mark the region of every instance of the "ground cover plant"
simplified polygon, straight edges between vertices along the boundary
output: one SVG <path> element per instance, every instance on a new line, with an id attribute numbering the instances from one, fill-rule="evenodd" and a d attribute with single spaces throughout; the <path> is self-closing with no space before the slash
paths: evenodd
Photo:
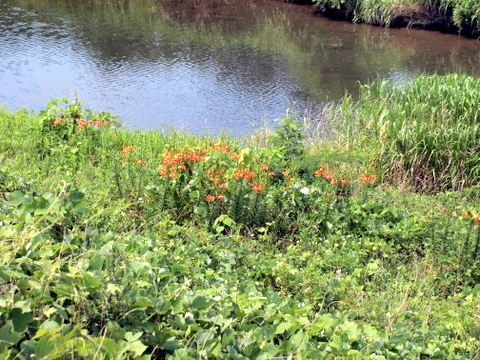
<path id="1" fill-rule="evenodd" d="M 41 114 L 0 112 L 0 358 L 5 359 L 54 359 L 75 358 L 98 359 L 226 359 L 419 359 L 474 359 L 480 357 L 480 210 L 474 192 L 408 193 L 381 183 L 383 176 L 368 160 L 351 161 L 351 157 L 332 155 L 349 150 L 306 145 L 299 125 L 291 118 L 285 119 L 264 147 L 243 139 L 200 137 L 183 134 L 123 130 L 111 114 L 90 112 L 79 102 L 68 104 L 56 100 Z"/>

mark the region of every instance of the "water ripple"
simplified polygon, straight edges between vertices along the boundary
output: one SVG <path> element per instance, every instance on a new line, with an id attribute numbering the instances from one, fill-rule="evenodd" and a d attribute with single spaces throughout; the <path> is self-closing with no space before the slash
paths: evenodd
<path id="1" fill-rule="evenodd" d="M 23 107 L 42 109 L 48 100 L 76 94 L 95 110 L 105 109 L 121 116 L 130 128 L 157 128 L 166 125 L 197 133 L 226 130 L 238 135 L 251 131 L 252 126 L 283 116 L 287 107 L 296 107 L 300 112 L 320 106 L 328 99 L 334 100 L 343 95 L 346 89 L 355 90 L 357 81 L 367 81 L 378 76 L 401 83 L 423 72 L 443 72 L 456 68 L 472 73 L 477 71 L 480 52 L 478 43 L 434 33 L 412 37 L 406 32 L 336 23 L 313 17 L 305 8 L 294 8 L 251 0 L 232 3 L 225 0 L 218 0 L 216 7 L 184 8 L 170 8 L 167 0 L 159 0 L 156 8 L 134 7 L 122 9 L 103 7 L 94 0 L 89 5 L 63 0 L 36 2 L 29 0 L 0 0 L 0 97 L 0 101 L 12 109 Z"/>

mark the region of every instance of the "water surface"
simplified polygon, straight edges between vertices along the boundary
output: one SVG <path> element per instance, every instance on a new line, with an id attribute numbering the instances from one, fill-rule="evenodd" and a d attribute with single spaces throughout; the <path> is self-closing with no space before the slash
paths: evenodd
<path id="1" fill-rule="evenodd" d="M 12 110 L 22 107 L 42 110 L 50 99 L 77 95 L 95 110 L 106 110 L 120 116 L 128 127 L 147 129 L 171 126 L 195 133 L 227 131 L 235 135 L 249 133 L 253 127 L 283 116 L 288 107 L 312 117 L 325 102 L 338 100 L 347 90 L 355 93 L 358 82 L 366 82 L 378 77 L 403 82 L 424 73 L 460 71 L 476 75 L 480 70 L 480 41 L 426 31 L 389 29 L 332 21 L 312 14 L 312 8 L 260 0 L 0 0 L 0 102 Z"/>

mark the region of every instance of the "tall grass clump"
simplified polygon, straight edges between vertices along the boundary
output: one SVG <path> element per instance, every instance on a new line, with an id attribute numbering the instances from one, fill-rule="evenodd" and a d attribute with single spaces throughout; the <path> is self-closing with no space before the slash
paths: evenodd
<path id="1" fill-rule="evenodd" d="M 351 18 L 355 22 L 365 22 L 380 25 L 389 26 L 393 17 L 392 6 L 399 2 L 396 0 L 326 0 L 328 1 L 318 0 L 314 2 L 320 6 L 321 6 L 342 11 L 345 13 L 346 17 Z"/>
<path id="2" fill-rule="evenodd" d="M 339 137 L 346 148 L 364 148 L 372 152 L 371 165 L 378 173 L 394 182 L 412 186 L 421 191 L 432 191 L 450 189 L 462 189 L 479 183 L 480 177 L 480 107 L 480 79 L 458 74 L 444 75 L 422 76 L 404 86 L 395 86 L 387 81 L 378 81 L 370 85 L 361 85 L 359 99 L 355 101 L 349 96 L 345 97 L 336 114 L 339 128 Z"/>
<path id="3" fill-rule="evenodd" d="M 476 36 L 480 35 L 480 5 L 477 0 L 458 0 L 454 1 L 450 0 L 444 0 L 443 2 L 450 4 L 454 3 L 453 10 L 453 19 L 456 25 L 460 27 L 460 29 L 464 28 L 469 29 L 474 29 L 473 31 Z"/>
<path id="4" fill-rule="evenodd" d="M 394 5 L 399 2 L 396 0 L 366 0 L 360 3 L 355 14 L 354 20 L 359 22 L 361 21 L 369 23 L 390 26 L 394 17 Z"/>

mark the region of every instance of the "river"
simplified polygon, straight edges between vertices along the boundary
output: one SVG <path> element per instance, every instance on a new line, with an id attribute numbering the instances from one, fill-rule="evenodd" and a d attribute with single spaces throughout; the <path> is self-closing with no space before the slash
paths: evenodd
<path id="1" fill-rule="evenodd" d="M 422 30 L 389 29 L 330 20 L 314 15 L 311 7 L 261 0 L 0 0 L 0 103 L 13 110 L 23 107 L 39 110 L 45 108 L 47 101 L 67 96 L 77 97 L 96 110 L 106 110 L 120 116 L 126 127 L 133 129 L 156 129 L 171 127 L 194 133 L 217 133 L 224 130 L 233 135 L 243 135 L 258 127 L 262 127 L 283 116 L 287 108 L 295 109 L 297 115 L 315 119 L 325 103 L 339 100 L 346 90 L 355 94 L 358 85 L 381 77 L 401 84 L 423 73 L 444 73 L 454 71 L 476 74 L 480 73 L 480 41 Z"/>

